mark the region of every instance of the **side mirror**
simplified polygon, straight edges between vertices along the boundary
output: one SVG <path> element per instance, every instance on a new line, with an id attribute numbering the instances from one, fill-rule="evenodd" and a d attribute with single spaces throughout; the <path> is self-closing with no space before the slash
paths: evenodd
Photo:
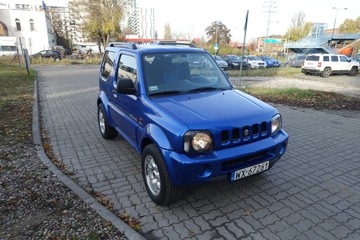
<path id="1" fill-rule="evenodd" d="M 138 92 L 137 91 L 134 86 L 133 81 L 129 78 L 118 78 L 117 86 L 116 91 L 117 93 L 124 94 L 134 95 Z"/>

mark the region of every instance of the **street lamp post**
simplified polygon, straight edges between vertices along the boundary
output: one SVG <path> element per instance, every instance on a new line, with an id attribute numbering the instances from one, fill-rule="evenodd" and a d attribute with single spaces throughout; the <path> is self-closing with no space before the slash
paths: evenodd
<path id="1" fill-rule="evenodd" d="M 215 42 L 214 46 L 215 56 L 217 55 L 218 49 L 218 33 L 219 21 L 216 21 L 215 24 L 216 24 L 215 28 L 216 26 L 215 31 Z"/>
<path id="2" fill-rule="evenodd" d="M 338 8 L 334 7 L 332 8 L 336 10 L 334 22 L 332 33 L 332 37 L 333 39 L 334 35 L 336 23 L 338 10 L 347 10 L 347 8 Z"/>

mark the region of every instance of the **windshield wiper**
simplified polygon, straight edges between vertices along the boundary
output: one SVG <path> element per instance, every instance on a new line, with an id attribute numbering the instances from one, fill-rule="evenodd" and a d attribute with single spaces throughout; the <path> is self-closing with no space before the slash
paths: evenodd
<path id="1" fill-rule="evenodd" d="M 207 91 L 222 90 L 228 90 L 228 88 L 211 87 L 199 87 L 201 88 L 196 88 L 188 91 L 191 92 L 196 92 Z"/>
<path id="2" fill-rule="evenodd" d="M 181 91 L 177 91 L 171 90 L 173 91 L 163 91 L 150 94 L 150 96 L 162 96 L 169 95 L 173 95 L 181 93 Z"/>

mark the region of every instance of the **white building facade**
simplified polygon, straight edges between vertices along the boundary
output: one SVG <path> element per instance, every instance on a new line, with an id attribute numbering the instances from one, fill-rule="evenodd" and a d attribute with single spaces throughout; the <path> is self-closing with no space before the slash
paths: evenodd
<path id="1" fill-rule="evenodd" d="M 16 1 L 18 0 L 0 0 L 0 36 L 16 37 L 21 40 L 22 47 L 28 49 L 29 55 L 45 49 L 50 49 L 56 45 L 56 37 L 53 30 L 50 17 L 44 6 L 42 1 L 38 0 Z"/>

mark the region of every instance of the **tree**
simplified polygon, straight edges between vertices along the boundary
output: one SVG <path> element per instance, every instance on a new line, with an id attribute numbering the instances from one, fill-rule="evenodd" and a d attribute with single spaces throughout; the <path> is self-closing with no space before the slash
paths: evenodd
<path id="1" fill-rule="evenodd" d="M 72 16 L 81 27 L 82 32 L 86 34 L 88 39 L 96 42 L 100 45 L 107 46 L 112 38 L 117 38 L 121 31 L 119 24 L 121 19 L 123 18 L 123 13 L 127 5 L 133 1 L 131 0 L 74 0 L 68 3 L 72 5 L 70 5 L 69 9 Z"/>
<path id="2" fill-rule="evenodd" d="M 358 17 L 358 18 L 354 20 L 350 19 L 346 19 L 339 27 L 339 32 L 342 33 L 359 33 L 360 31 L 360 17 Z"/>
<path id="3" fill-rule="evenodd" d="M 215 21 L 211 23 L 211 26 L 209 26 L 205 29 L 206 33 L 206 34 L 209 38 L 209 39 L 208 43 L 215 44 L 213 43 L 224 44 L 229 44 L 231 40 L 231 38 L 230 29 L 229 29 L 220 21 Z"/>
<path id="4" fill-rule="evenodd" d="M 172 38 L 171 28 L 169 24 L 170 23 L 166 23 L 164 26 L 164 34 L 163 39 L 167 40 L 171 40 Z"/>
<path id="5" fill-rule="evenodd" d="M 311 22 L 305 22 L 305 13 L 301 11 L 300 11 L 292 17 L 291 22 L 291 24 L 287 31 L 285 35 L 286 39 L 290 40 L 291 41 L 296 41 L 308 35 L 313 25 Z"/>

